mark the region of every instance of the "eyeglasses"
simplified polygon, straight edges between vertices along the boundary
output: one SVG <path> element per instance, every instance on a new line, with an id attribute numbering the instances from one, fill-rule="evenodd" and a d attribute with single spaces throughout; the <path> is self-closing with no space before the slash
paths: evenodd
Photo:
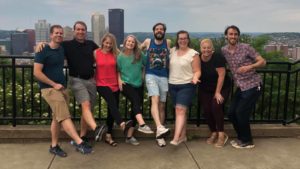
<path id="1" fill-rule="evenodd" d="M 188 40 L 188 38 L 180 38 L 178 39 L 183 41 L 184 40 Z"/>

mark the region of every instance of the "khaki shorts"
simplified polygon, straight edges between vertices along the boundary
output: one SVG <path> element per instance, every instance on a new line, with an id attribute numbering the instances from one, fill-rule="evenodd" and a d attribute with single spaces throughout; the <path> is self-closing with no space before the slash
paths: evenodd
<path id="1" fill-rule="evenodd" d="M 51 108 L 52 112 L 52 118 L 60 122 L 71 117 L 70 115 L 69 108 L 69 96 L 67 90 L 57 90 L 53 88 L 46 88 L 41 90 L 42 96 L 44 98 Z"/>

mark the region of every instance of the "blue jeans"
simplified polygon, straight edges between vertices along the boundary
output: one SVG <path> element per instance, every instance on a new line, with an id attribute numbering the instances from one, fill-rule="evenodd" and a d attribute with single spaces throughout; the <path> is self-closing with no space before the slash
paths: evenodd
<path id="1" fill-rule="evenodd" d="M 250 126 L 250 115 L 253 110 L 254 110 L 256 102 L 258 99 L 261 93 L 261 91 L 260 87 L 255 87 L 242 92 L 239 87 L 235 93 L 232 101 L 230 105 L 228 113 L 228 117 L 232 123 L 235 130 L 237 134 L 238 139 L 244 143 L 251 142 L 253 141 Z"/>

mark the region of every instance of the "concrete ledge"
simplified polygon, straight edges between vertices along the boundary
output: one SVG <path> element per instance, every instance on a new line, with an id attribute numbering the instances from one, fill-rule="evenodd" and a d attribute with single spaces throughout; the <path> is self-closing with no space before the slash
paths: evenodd
<path id="1" fill-rule="evenodd" d="M 0 125 L 0 142 L 7 142 L 5 143 L 14 142 L 30 142 L 45 141 L 49 141 L 51 137 L 50 132 L 50 125 L 19 125 L 16 127 L 5 125 Z M 253 137 L 300 137 L 300 125 L 296 124 L 292 124 L 284 126 L 280 124 L 251 124 L 252 131 Z M 188 138 L 196 138 L 207 137 L 210 133 L 208 128 L 205 124 L 198 127 L 194 125 L 188 125 L 187 128 Z M 235 133 L 231 124 L 226 124 L 225 129 L 226 133 L 231 137 L 236 137 Z M 119 128 L 115 128 L 113 132 L 114 137 L 119 138 L 124 137 L 122 132 Z M 149 138 L 153 138 L 156 136 L 153 134 L 147 135 L 136 131 L 135 136 L 140 138 L 143 137 Z M 65 132 L 61 132 L 60 139 L 69 139 Z M 168 125 L 166 126 L 172 128 L 172 133 L 174 125 Z M 151 126 L 153 130 L 156 127 Z M 89 135 L 92 136 L 91 132 Z"/>

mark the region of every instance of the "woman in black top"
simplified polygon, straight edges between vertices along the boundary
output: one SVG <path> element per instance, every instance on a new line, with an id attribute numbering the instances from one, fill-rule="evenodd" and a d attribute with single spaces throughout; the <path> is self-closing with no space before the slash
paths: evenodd
<path id="1" fill-rule="evenodd" d="M 223 105 L 225 100 L 227 99 L 230 92 L 230 80 L 227 75 L 226 77 L 225 61 L 224 57 L 220 54 L 214 52 L 214 48 L 211 39 L 205 39 L 200 42 L 200 46 L 201 54 L 200 56 L 201 60 L 201 70 L 202 74 L 200 79 L 201 81 L 199 90 L 200 96 L 200 102 L 204 109 L 204 114 L 207 120 L 208 125 L 211 132 L 210 137 L 206 140 L 207 144 L 213 144 L 217 147 L 223 147 L 228 139 L 227 133 L 224 133 L 224 118 Z"/>

